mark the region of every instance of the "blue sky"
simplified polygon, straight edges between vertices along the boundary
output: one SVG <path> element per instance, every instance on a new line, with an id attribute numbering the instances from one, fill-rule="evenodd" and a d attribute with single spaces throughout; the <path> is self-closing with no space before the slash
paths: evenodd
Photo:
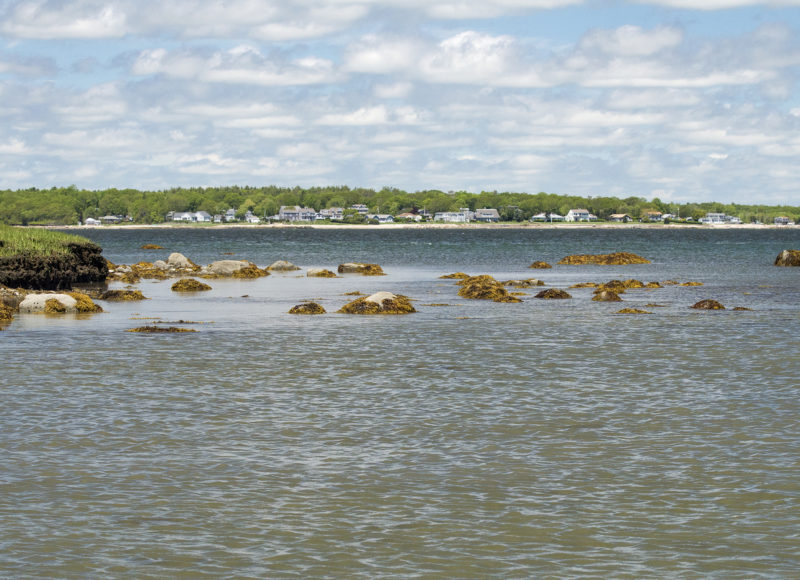
<path id="1" fill-rule="evenodd" d="M 715 201 L 800 205 L 800 0 L 757 2 L 746 0 L 641 0 L 637 2 L 561 0 L 205 0 L 165 2 L 70 0 L 0 0 L 0 188 L 64 186 L 160 189 L 176 186 L 246 185 L 340 185 L 476 191 L 487 190 L 654 197 L 672 201 Z"/>

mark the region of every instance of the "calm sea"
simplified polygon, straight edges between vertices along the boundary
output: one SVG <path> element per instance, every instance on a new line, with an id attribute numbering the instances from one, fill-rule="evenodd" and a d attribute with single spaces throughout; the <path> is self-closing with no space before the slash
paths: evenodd
<path id="1" fill-rule="evenodd" d="M 352 261 L 379 262 L 388 276 L 310 279 L 301 271 L 250 281 L 213 280 L 210 293 L 175 295 L 168 282 L 142 281 L 138 286 L 150 300 L 138 303 L 105 303 L 106 313 L 85 317 L 20 315 L 0 336 L 0 577 L 24 578 L 799 578 L 800 565 L 800 270 L 771 265 L 782 248 L 800 248 L 800 230 L 704 230 L 525 230 L 163 229 L 86 231 L 113 263 L 161 260 L 174 250 L 201 264 L 233 256 L 264 265 L 285 258 L 306 269 Z M 570 289 L 573 300 L 545 301 L 524 295 L 521 305 L 461 300 L 453 283 L 438 276 L 455 271 L 509 278 L 541 277 L 550 288 L 616 279 L 699 281 L 703 286 L 628 291 L 620 304 L 591 302 L 591 289 Z M 334 314 L 353 292 L 395 291 L 416 299 L 417 314 L 392 317 L 363 317 Z M 639 266 L 526 268 L 534 259 L 554 263 L 567 254 L 621 251 L 640 253 L 653 263 Z M 197 333 L 156 336 L 124 332 L 153 318 L 166 322 L 191 321 Z M 287 315 L 289 307 L 313 298 L 331 314 L 308 317 Z M 723 302 L 726 311 L 695 311 L 688 307 L 705 297 Z M 650 315 L 617 315 L 617 309 L 655 304 Z M 162 251 L 139 250 L 147 241 L 167 247 Z"/>

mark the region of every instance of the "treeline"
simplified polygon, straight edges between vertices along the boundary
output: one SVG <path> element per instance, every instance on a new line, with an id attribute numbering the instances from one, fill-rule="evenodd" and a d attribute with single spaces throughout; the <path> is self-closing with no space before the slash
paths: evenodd
<path id="1" fill-rule="evenodd" d="M 485 191 L 477 194 L 463 191 L 447 192 L 432 190 L 409 192 L 389 187 L 378 190 L 343 186 L 301 188 L 247 186 L 176 188 L 160 191 L 142 191 L 133 189 L 86 190 L 72 186 L 62 188 L 13 190 L 0 190 L 0 223 L 23 225 L 68 225 L 108 215 L 131 216 L 135 223 L 163 223 L 169 211 L 205 211 L 213 215 L 222 213 L 233 207 L 241 218 L 249 210 L 261 218 L 277 214 L 280 206 L 301 205 L 319 210 L 331 207 L 348 207 L 354 204 L 366 204 L 373 213 L 397 214 L 425 209 L 432 213 L 467 208 L 473 210 L 486 207 L 498 209 L 503 221 L 524 221 L 541 212 L 552 212 L 564 215 L 572 208 L 585 208 L 602 220 L 613 214 L 627 214 L 636 219 L 651 210 L 696 220 L 711 212 L 719 212 L 738 217 L 745 223 L 760 221 L 770 224 L 776 216 L 786 216 L 800 223 L 800 207 L 729 204 L 713 202 L 679 204 L 638 197 L 586 197 L 545 193 L 532 194 L 513 192 Z"/>

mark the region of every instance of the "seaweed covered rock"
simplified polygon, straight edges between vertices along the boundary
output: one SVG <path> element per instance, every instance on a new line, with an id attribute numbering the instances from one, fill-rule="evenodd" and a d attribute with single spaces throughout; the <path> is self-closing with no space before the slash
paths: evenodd
<path id="1" fill-rule="evenodd" d="M 284 260 L 279 260 L 274 262 L 266 268 L 269 271 L 293 271 L 300 270 L 300 268 L 292 263 Z"/>
<path id="2" fill-rule="evenodd" d="M 776 258 L 774 264 L 775 266 L 788 267 L 796 267 L 800 266 L 800 250 L 792 250 L 784 249 Z"/>
<path id="3" fill-rule="evenodd" d="M 37 312 L 62 313 L 68 312 L 72 313 L 77 312 L 77 300 L 68 294 L 62 293 L 29 293 L 20 304 L 19 308 L 20 312 L 36 313 Z"/>
<path id="4" fill-rule="evenodd" d="M 6 324 L 11 322 L 14 318 L 15 310 L 8 306 L 0 302 L 0 325 Z"/>
<path id="5" fill-rule="evenodd" d="M 624 293 L 627 288 L 625 282 L 618 280 L 611 280 L 611 281 L 597 285 L 597 286 L 593 293 L 597 294 L 601 292 L 608 291 L 614 292 L 618 294 Z"/>
<path id="6" fill-rule="evenodd" d="M 623 300 L 620 297 L 616 292 L 609 290 L 603 290 L 593 296 L 592 301 L 605 302 L 619 302 Z"/>
<path id="7" fill-rule="evenodd" d="M 145 326 L 139 327 L 126 330 L 126 332 L 137 333 L 154 333 L 161 334 L 184 333 L 193 333 L 198 331 L 193 329 L 178 327 L 162 327 L 155 325 L 147 325 Z"/>
<path id="8" fill-rule="evenodd" d="M 147 299 L 140 290 L 109 290 L 102 293 L 98 298 L 98 299 L 106 301 L 115 301 L 119 302 L 124 301 L 138 301 Z"/>
<path id="9" fill-rule="evenodd" d="M 650 314 L 652 313 L 646 310 L 634 308 L 624 308 L 618 311 L 617 310 L 617 314 Z"/>
<path id="10" fill-rule="evenodd" d="M 535 296 L 535 298 L 544 299 L 569 299 L 573 297 L 570 294 L 561 289 L 551 288 L 538 293 Z"/>
<path id="11" fill-rule="evenodd" d="M 703 286 L 703 282 L 691 281 L 686 281 L 688 282 L 681 283 L 680 286 L 688 287 L 692 287 Z"/>
<path id="12" fill-rule="evenodd" d="M 440 279 L 465 279 L 470 278 L 469 274 L 467 274 L 463 272 L 455 272 L 457 273 L 453 273 L 440 276 Z"/>
<path id="13" fill-rule="evenodd" d="M 183 279 L 176 282 L 171 286 L 171 290 L 175 292 L 191 292 L 208 291 L 213 288 L 209 285 L 191 278 Z"/>
<path id="14" fill-rule="evenodd" d="M 348 314 L 387 314 L 395 315 L 412 313 L 416 312 L 408 297 L 387 292 L 379 292 L 366 297 L 361 297 L 343 306 L 338 312 Z"/>
<path id="15" fill-rule="evenodd" d="M 330 270 L 322 268 L 310 268 L 307 272 L 307 277 L 335 278 L 339 276 L 335 273 Z"/>
<path id="16" fill-rule="evenodd" d="M 0 306 L 4 306 L 9 307 L 12 311 L 16 311 L 19 307 L 19 305 L 24 299 L 27 293 L 23 291 L 7 288 L 1 285 L 0 286 Z"/>
<path id="17" fill-rule="evenodd" d="M 567 256 L 558 262 L 559 265 L 618 265 L 641 264 L 648 264 L 650 261 L 633 253 L 627 252 L 616 252 L 608 254 L 579 254 Z"/>
<path id="18" fill-rule="evenodd" d="M 39 253 L 27 251 L 12 255 L 0 257 L 0 283 L 11 287 L 35 290 L 62 290 L 71 288 L 75 284 L 103 283 L 108 274 L 108 268 L 100 246 L 88 241 L 84 243 L 71 242 L 64 244 L 62 253 Z"/>
<path id="19" fill-rule="evenodd" d="M 147 250 L 157 250 L 164 249 L 163 247 L 157 244 L 152 243 L 148 243 L 141 246 L 140 245 L 140 249 Z"/>
<path id="20" fill-rule="evenodd" d="M 103 312 L 103 308 L 99 305 L 95 304 L 91 297 L 84 293 L 72 291 L 74 292 L 68 292 L 67 294 L 76 300 L 76 311 L 80 313 L 88 313 Z"/>
<path id="21" fill-rule="evenodd" d="M 290 314 L 307 315 L 315 315 L 326 314 L 326 310 L 320 305 L 314 302 L 307 302 L 295 306 L 290 309 L 288 313 Z"/>
<path id="22" fill-rule="evenodd" d="M 489 275 L 479 275 L 460 280 L 457 284 L 461 286 L 457 294 L 465 299 L 490 300 L 503 303 L 517 303 L 522 301 L 518 298 L 511 295 L 501 283 Z"/>
<path id="23" fill-rule="evenodd" d="M 530 279 L 516 280 L 509 280 L 501 282 L 505 286 L 510 286 L 516 288 L 529 288 L 533 287 L 544 286 L 545 284 L 542 280 L 531 278 Z"/>
<path id="24" fill-rule="evenodd" d="M 534 261 L 529 267 L 529 268 L 536 269 L 548 269 L 553 268 L 551 267 L 553 266 L 546 262 L 542 261 Z"/>
<path id="25" fill-rule="evenodd" d="M 645 284 L 645 288 L 650 289 L 655 289 L 662 288 L 662 286 L 659 282 L 655 281 L 652 281 Z"/>
<path id="26" fill-rule="evenodd" d="M 366 276 L 380 276 L 385 275 L 380 265 L 367 263 L 344 263 L 339 265 L 337 270 L 339 274 L 358 274 Z"/>
<path id="27" fill-rule="evenodd" d="M 722 304 L 717 301 L 709 299 L 705 299 L 698 302 L 691 306 L 692 309 L 711 310 L 724 310 L 725 308 Z"/>

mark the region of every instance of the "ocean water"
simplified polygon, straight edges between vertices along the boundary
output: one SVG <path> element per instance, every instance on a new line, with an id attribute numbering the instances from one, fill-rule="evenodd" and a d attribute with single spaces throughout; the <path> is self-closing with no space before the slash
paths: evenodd
<path id="1" fill-rule="evenodd" d="M 800 269 L 773 267 L 774 257 L 784 248 L 800 248 L 800 229 L 770 230 L 565 230 L 384 230 L 256 229 L 87 230 L 115 264 L 160 259 L 177 250 L 200 264 L 231 257 L 250 259 L 262 267 L 282 258 L 308 269 L 359 260 L 380 263 L 387 276 L 308 279 L 302 271 L 243 281 L 212 280 L 213 291 L 194 295 L 174 295 L 168 281 L 142 281 L 138 286 L 150 300 L 138 303 L 104 303 L 105 313 L 87 316 L 20 315 L 0 335 L 0 577 L 17 578 L 797 578 L 800 567 L 800 283 Z M 438 277 L 458 270 L 502 279 L 537 277 L 572 294 L 572 300 L 538 301 L 532 288 L 519 305 L 460 299 L 453 281 Z M 412 297 L 418 312 L 407 316 L 364 317 L 335 314 L 353 291 L 389 290 Z M 573 283 L 617 279 L 700 281 L 704 286 L 627 291 L 621 304 L 591 302 L 591 289 L 568 289 Z M 534 259 L 554 263 L 567 254 L 623 251 L 645 255 L 652 264 L 619 267 L 557 266 L 550 270 L 527 269 Z M 197 329 L 192 334 L 144 335 L 124 332 L 155 319 Z M 314 298 L 330 313 L 307 317 L 287 315 L 289 307 Z M 723 302 L 725 311 L 695 311 L 688 307 L 705 297 Z M 650 315 L 618 315 L 617 309 L 655 303 Z M 162 251 L 139 250 L 148 241 L 167 247 Z"/>

